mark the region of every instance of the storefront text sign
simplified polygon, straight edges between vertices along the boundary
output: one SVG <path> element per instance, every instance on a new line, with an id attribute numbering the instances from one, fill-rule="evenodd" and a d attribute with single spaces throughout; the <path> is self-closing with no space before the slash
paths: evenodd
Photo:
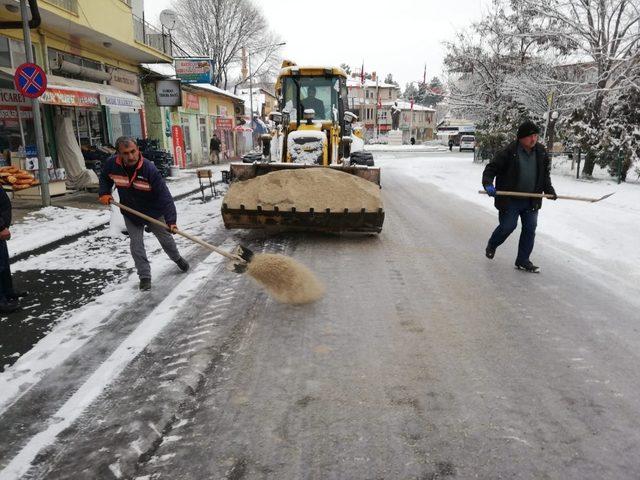
<path id="1" fill-rule="evenodd" d="M 49 88 L 44 93 L 39 100 L 43 103 L 67 106 L 86 107 L 98 107 L 100 104 L 98 96 L 99 95 L 86 92 L 54 88 Z"/>
<path id="2" fill-rule="evenodd" d="M 180 80 L 158 80 L 156 83 L 156 98 L 158 106 L 182 106 L 181 85 Z"/>
<path id="3" fill-rule="evenodd" d="M 101 95 L 100 98 L 102 105 L 112 107 L 125 107 L 137 109 L 140 109 L 142 105 L 142 101 L 141 100 L 123 97 L 106 95 Z"/>
<path id="4" fill-rule="evenodd" d="M 178 125 L 174 125 L 172 128 L 173 152 L 174 154 L 174 165 L 184 168 L 186 167 L 186 155 L 184 139 L 182 127 Z"/>
<path id="5" fill-rule="evenodd" d="M 194 58 L 189 59 L 175 59 L 175 66 L 176 76 L 184 83 L 211 83 L 212 75 L 212 69 L 211 60 L 202 58 L 200 59 Z"/>
<path id="6" fill-rule="evenodd" d="M 229 118 L 222 118 L 218 117 L 217 119 L 216 117 L 216 129 L 223 130 L 232 130 L 234 126 L 233 123 L 233 119 Z"/>
<path id="7" fill-rule="evenodd" d="M 112 68 L 111 71 L 111 78 L 108 84 L 116 87 L 128 92 L 136 94 L 139 94 L 140 92 L 139 80 L 137 74 L 124 70 L 116 68 Z"/>
<path id="8" fill-rule="evenodd" d="M 186 99 L 185 104 L 185 108 L 192 110 L 196 110 L 199 111 L 200 109 L 200 104 L 198 96 L 195 95 L 190 93 L 186 93 L 185 95 Z"/>
<path id="9" fill-rule="evenodd" d="M 27 101 L 25 97 L 17 91 L 9 89 L 0 89 L 0 105 L 6 106 L 7 105 L 17 106 L 20 105 L 27 105 Z"/>

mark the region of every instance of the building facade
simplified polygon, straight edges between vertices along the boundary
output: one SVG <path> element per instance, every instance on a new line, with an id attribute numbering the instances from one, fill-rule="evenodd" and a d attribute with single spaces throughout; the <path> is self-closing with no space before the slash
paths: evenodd
<path id="1" fill-rule="evenodd" d="M 144 138 L 147 133 L 144 99 L 142 93 L 139 64 L 146 62 L 172 62 L 170 36 L 148 25 L 138 16 L 143 10 L 143 0 L 117 0 L 105 2 L 90 0 L 39 0 L 39 9 L 42 22 L 38 28 L 31 31 L 35 62 L 46 71 L 49 85 L 40 100 L 45 130 L 45 155 L 50 157 L 56 166 L 62 166 L 71 161 L 79 162 L 87 151 L 113 144 L 116 138 L 122 135 Z M 0 138 L 7 139 L 0 144 L 6 162 L 13 155 L 34 151 L 36 142 L 30 105 L 14 88 L 13 79 L 16 67 L 26 60 L 22 31 L 17 29 L 1 29 L 0 37 Z M 8 5 L 0 11 L 0 21 L 20 21 L 19 1 L 7 0 Z"/>
<path id="2" fill-rule="evenodd" d="M 222 143 L 222 159 L 235 159 L 250 149 L 251 134 L 246 134 L 243 125 L 244 103 L 241 97 L 209 84 L 201 83 L 181 83 L 181 105 L 174 107 L 158 107 L 156 101 L 156 85 L 159 80 L 175 79 L 175 70 L 172 65 L 143 64 L 143 69 L 147 72 L 143 84 L 145 100 L 147 107 L 148 137 L 158 141 L 161 147 L 172 152 L 177 165 L 183 167 L 196 167 L 209 163 L 209 144 L 214 131 Z"/>

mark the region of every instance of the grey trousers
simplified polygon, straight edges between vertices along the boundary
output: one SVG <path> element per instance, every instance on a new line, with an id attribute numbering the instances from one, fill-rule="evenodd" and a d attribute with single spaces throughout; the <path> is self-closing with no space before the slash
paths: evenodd
<path id="1" fill-rule="evenodd" d="M 149 261 L 148 261 L 144 244 L 144 231 L 145 225 L 140 225 L 136 224 L 124 215 L 125 224 L 130 238 L 130 249 L 139 278 L 151 278 L 151 270 Z M 169 258 L 175 262 L 181 258 L 172 234 L 168 230 L 154 224 L 149 224 L 145 223 L 156 237 Z M 164 222 L 164 216 L 157 219 Z"/>

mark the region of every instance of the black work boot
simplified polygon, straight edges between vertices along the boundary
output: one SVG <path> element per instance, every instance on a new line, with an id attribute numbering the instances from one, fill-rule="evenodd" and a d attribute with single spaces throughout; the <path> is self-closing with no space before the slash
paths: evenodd
<path id="1" fill-rule="evenodd" d="M 151 279 L 149 278 L 141 278 L 139 284 L 139 289 L 142 291 L 147 291 L 151 289 Z"/>
<path id="2" fill-rule="evenodd" d="M 517 262 L 516 261 L 515 266 L 517 269 L 526 271 L 530 273 L 537 273 L 541 272 L 539 267 L 534 265 L 531 261 L 526 261 L 528 262 Z"/>
<path id="3" fill-rule="evenodd" d="M 18 302 L 14 300 L 2 299 L 4 300 L 0 300 L 0 314 L 6 314 L 14 312 L 20 309 L 20 306 Z"/>
<path id="4" fill-rule="evenodd" d="M 493 259 L 495 255 L 496 249 L 491 247 L 492 246 L 487 245 L 485 252 L 486 257 L 490 259 Z"/>
<path id="5" fill-rule="evenodd" d="M 175 261 L 175 262 L 181 271 L 185 272 L 189 270 L 190 267 L 187 261 L 182 257 L 179 258 L 179 259 Z"/>

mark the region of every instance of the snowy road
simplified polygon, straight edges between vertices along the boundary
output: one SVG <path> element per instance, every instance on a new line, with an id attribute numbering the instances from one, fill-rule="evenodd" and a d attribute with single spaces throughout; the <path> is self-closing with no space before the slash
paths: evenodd
<path id="1" fill-rule="evenodd" d="M 323 479 L 496 478 L 631 479 L 640 477 L 640 403 L 638 301 L 625 286 L 634 280 L 626 270 L 605 274 L 606 263 L 542 232 L 537 241 L 534 260 L 544 268 L 539 276 L 513 270 L 516 238 L 510 239 L 492 262 L 483 257 L 484 244 L 496 221 L 495 213 L 461 197 L 446 194 L 446 175 L 431 183 L 416 173 L 422 166 L 414 161 L 410 174 L 403 173 L 401 154 L 387 154 L 382 163 L 386 220 L 382 235 L 347 237 L 308 235 L 271 237 L 264 243 L 258 235 L 231 234 L 220 228 L 194 228 L 211 220 L 204 206 L 192 214 L 189 226 L 215 243 L 233 244 L 240 236 L 253 247 L 288 253 L 305 262 L 327 282 L 327 297 L 315 305 L 295 307 L 274 303 L 244 278 L 226 273 L 218 260 L 199 250 L 189 252 L 194 269 L 185 277 L 167 269 L 147 297 L 137 293 L 82 346 L 5 410 L 0 419 L 0 479 L 16 478 L 35 462 L 24 478 L 73 479 L 132 478 L 145 479 Z"/>

